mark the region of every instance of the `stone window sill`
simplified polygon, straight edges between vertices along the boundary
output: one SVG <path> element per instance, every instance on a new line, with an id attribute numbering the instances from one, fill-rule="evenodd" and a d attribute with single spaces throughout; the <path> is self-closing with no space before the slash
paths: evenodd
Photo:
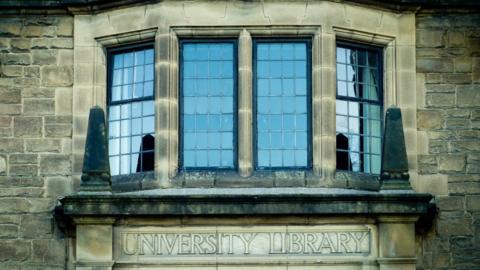
<path id="1" fill-rule="evenodd" d="M 333 180 L 324 179 L 314 175 L 312 171 L 308 170 L 289 170 L 267 171 L 257 171 L 248 177 L 241 177 L 237 171 L 220 171 L 183 171 L 176 175 L 171 181 L 172 185 L 170 189 L 188 188 L 274 188 L 297 187 L 307 187 L 318 186 L 319 182 L 323 187 L 353 189 L 378 191 L 380 187 L 379 177 L 375 175 L 356 173 L 345 171 L 337 171 Z M 155 181 L 154 172 L 147 172 L 128 175 L 120 175 L 112 177 L 112 188 L 114 192 L 126 192 L 131 191 L 146 190 L 145 183 Z"/>

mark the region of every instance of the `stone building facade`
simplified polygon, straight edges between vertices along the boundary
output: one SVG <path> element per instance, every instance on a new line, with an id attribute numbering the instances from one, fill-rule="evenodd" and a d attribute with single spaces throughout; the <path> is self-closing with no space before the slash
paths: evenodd
<path id="1" fill-rule="evenodd" d="M 480 267 L 480 5 L 474 1 L 436 1 L 433 5 L 420 1 L 225 1 L 123 1 L 119 2 L 74 0 L 67 3 L 6 1 L 0 7 L 0 269 L 409 269 L 474 269 Z M 412 189 L 383 190 L 377 175 L 336 171 L 335 147 L 336 47 L 339 41 L 381 48 L 383 67 L 383 110 L 396 105 L 402 112 L 409 180 Z M 110 54 L 116 48 L 145 43 L 154 44 L 155 168 L 153 173 L 136 174 L 130 177 L 112 177 L 112 194 L 81 191 L 81 180 L 90 108 L 96 105 L 108 110 Z M 255 170 L 254 81 L 256 40 L 301 40 L 310 43 L 311 166 L 301 170 Z M 181 169 L 181 98 L 182 40 L 235 40 L 237 107 L 237 167 L 230 171 Z"/>

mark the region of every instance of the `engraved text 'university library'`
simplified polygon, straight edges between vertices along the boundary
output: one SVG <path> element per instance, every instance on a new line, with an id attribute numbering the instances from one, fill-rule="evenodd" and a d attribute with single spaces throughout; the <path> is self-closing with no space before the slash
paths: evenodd
<path id="1" fill-rule="evenodd" d="M 365 254 L 370 252 L 370 231 L 349 231 L 345 232 L 248 232 L 236 233 L 232 232 L 218 233 L 166 233 L 122 232 L 122 250 L 124 255 L 137 256 L 141 255 L 150 256 L 180 256 L 185 255 L 190 256 L 209 255 L 222 256 L 241 255 L 245 256 L 252 255 L 286 254 L 299 255 L 315 255 Z"/>

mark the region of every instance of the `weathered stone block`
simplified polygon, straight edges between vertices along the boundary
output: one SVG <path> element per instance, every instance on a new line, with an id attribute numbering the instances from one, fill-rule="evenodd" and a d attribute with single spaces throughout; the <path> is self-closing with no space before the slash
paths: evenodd
<path id="1" fill-rule="evenodd" d="M 14 85 L 20 85 L 25 87 L 32 86 L 39 86 L 40 84 L 40 80 L 36 78 L 32 78 L 22 77 L 20 78 L 14 78 Z"/>
<path id="2" fill-rule="evenodd" d="M 0 240 L 0 262 L 9 261 L 18 262 L 27 260 L 30 256 L 30 247 L 31 245 L 29 241 L 21 240 Z"/>
<path id="3" fill-rule="evenodd" d="M 39 78 L 40 74 L 39 69 L 40 71 L 39 67 L 31 66 L 27 67 L 25 67 L 24 70 L 25 77 L 35 78 Z"/>
<path id="4" fill-rule="evenodd" d="M 11 39 L 10 44 L 13 52 L 18 52 L 27 51 L 30 49 L 31 45 L 31 40 L 26 38 L 13 38 L 15 39 Z"/>
<path id="5" fill-rule="evenodd" d="M 428 107 L 437 108 L 447 107 L 451 107 L 455 105 L 455 94 L 451 93 L 433 93 L 431 94 L 427 94 L 426 97 L 426 104 Z"/>
<path id="6" fill-rule="evenodd" d="M 435 268 L 433 269 L 444 268 L 451 266 L 450 263 L 450 254 L 448 253 L 434 253 L 433 256 L 433 265 L 431 265 Z"/>
<path id="7" fill-rule="evenodd" d="M 46 194 L 47 197 L 56 198 L 72 193 L 72 185 L 70 179 L 66 177 L 47 177 L 45 181 L 46 186 L 45 190 Z"/>
<path id="8" fill-rule="evenodd" d="M 430 154 L 445 153 L 448 151 L 448 145 L 445 141 L 437 140 L 430 140 L 428 144 L 428 147 L 429 151 L 428 151 Z"/>
<path id="9" fill-rule="evenodd" d="M 30 26 L 30 25 L 41 26 L 47 26 L 56 24 L 57 20 L 58 20 L 56 16 L 31 16 L 25 18 L 25 25 Z"/>
<path id="10" fill-rule="evenodd" d="M 24 99 L 24 114 L 27 115 L 51 115 L 55 113 L 55 104 L 54 99 Z"/>
<path id="11" fill-rule="evenodd" d="M 48 137 L 70 137 L 72 134 L 72 125 L 45 125 L 45 136 Z"/>
<path id="12" fill-rule="evenodd" d="M 38 166 L 36 165 L 10 165 L 9 170 L 10 175 L 23 176 L 34 176 L 38 175 Z"/>
<path id="13" fill-rule="evenodd" d="M 53 98 L 55 95 L 55 89 L 53 88 L 46 88 L 40 87 L 42 88 L 36 87 L 30 87 L 28 88 L 24 88 L 22 91 L 22 97 L 27 98 Z"/>
<path id="14" fill-rule="evenodd" d="M 13 224 L 0 224 L 0 239 L 11 238 L 17 238 L 18 236 L 18 226 Z"/>
<path id="15" fill-rule="evenodd" d="M 469 235 L 473 235 L 472 221 L 472 217 L 469 215 L 462 212 L 440 212 L 437 225 L 437 230 L 440 235 L 448 236 Z"/>
<path id="16" fill-rule="evenodd" d="M 54 37 L 56 34 L 56 30 L 54 26 L 38 26 L 35 25 L 31 26 L 25 26 L 22 31 L 24 36 L 29 37 Z"/>
<path id="17" fill-rule="evenodd" d="M 424 240 L 424 248 L 426 251 L 441 252 L 449 252 L 450 250 L 450 245 L 449 238 L 440 236 L 441 237 L 425 237 Z"/>
<path id="18" fill-rule="evenodd" d="M 70 156 L 66 155 L 43 155 L 45 156 L 41 156 L 40 163 L 40 172 L 41 174 L 52 175 L 60 175 L 71 174 L 71 163 Z"/>
<path id="19" fill-rule="evenodd" d="M 418 158 L 418 163 L 419 173 L 422 174 L 434 174 L 438 172 L 438 168 L 436 156 L 430 155 L 419 155 Z"/>
<path id="20" fill-rule="evenodd" d="M 417 127 L 420 129 L 427 129 L 429 130 L 434 129 L 440 129 L 442 128 L 444 124 L 444 120 L 442 111 L 438 110 L 418 110 L 417 113 Z"/>
<path id="21" fill-rule="evenodd" d="M 44 190 L 43 188 L 33 187 L 17 187 L 13 188 L 0 188 L 0 197 L 39 197 L 43 196 Z"/>
<path id="22" fill-rule="evenodd" d="M 21 237 L 26 238 L 40 238 L 51 237 L 53 230 L 53 222 L 52 217 L 44 215 L 23 215 L 20 228 L 20 233 Z"/>
<path id="23" fill-rule="evenodd" d="M 7 53 L 10 52 L 10 39 L 2 38 L 0 38 L 0 53 L 5 53 L 3 52 Z"/>
<path id="24" fill-rule="evenodd" d="M 466 129 L 470 128 L 470 121 L 466 118 L 447 118 L 446 120 L 445 127 L 448 129 L 455 129 L 453 130 L 460 129 Z"/>
<path id="25" fill-rule="evenodd" d="M 8 116 L 0 116 L 0 127 L 10 127 L 12 122 L 12 117 Z"/>
<path id="26" fill-rule="evenodd" d="M 448 184 L 449 194 L 456 194 L 460 195 L 469 194 L 479 194 L 480 192 L 480 185 L 478 181 L 478 176 L 475 176 L 477 181 L 473 182 L 466 182 L 461 181 L 457 182 L 451 182 L 450 179 L 452 178 L 456 178 L 465 179 L 468 177 L 465 175 L 460 175 L 458 176 L 449 176 L 449 182 Z"/>
<path id="27" fill-rule="evenodd" d="M 8 104 L 16 104 L 21 102 L 21 89 L 17 88 L 0 88 L 0 103 Z M 3 104 L 1 105 L 4 106 Z"/>
<path id="28" fill-rule="evenodd" d="M 72 67 L 66 66 L 46 66 L 41 68 L 41 72 L 42 84 L 48 86 L 71 86 L 73 81 L 73 71 Z"/>
<path id="29" fill-rule="evenodd" d="M 22 26 L 20 22 L 3 22 L 3 20 L 1 24 L 0 22 L 0 36 L 5 37 L 19 36 L 21 32 L 21 28 Z"/>
<path id="30" fill-rule="evenodd" d="M 64 265 L 65 261 L 65 248 L 66 242 L 62 239 L 39 239 L 32 241 L 32 262 L 40 262 L 56 265 Z"/>
<path id="31" fill-rule="evenodd" d="M 441 93 L 451 93 L 455 92 L 455 85 L 453 84 L 444 84 L 432 83 L 429 83 L 425 84 L 425 90 L 426 88 L 427 92 Z M 438 73 L 437 75 L 439 75 Z"/>
<path id="32" fill-rule="evenodd" d="M 480 211 L 480 195 L 473 195 L 471 196 L 467 196 L 466 199 L 466 209 L 469 211 Z"/>
<path id="33" fill-rule="evenodd" d="M 30 139 L 32 140 L 27 140 L 25 141 L 26 147 L 26 151 L 29 152 L 43 152 L 60 153 L 61 151 L 61 142 L 60 140 L 52 139 Z"/>
<path id="34" fill-rule="evenodd" d="M 2 54 L 1 58 L 0 58 L 4 66 L 5 65 L 30 65 L 31 63 L 31 55 L 28 53 L 11 53 L 7 54 Z"/>
<path id="35" fill-rule="evenodd" d="M 0 187 L 4 187 L 8 188 L 11 187 L 43 187 L 43 179 L 38 177 L 34 177 L 28 176 L 30 177 L 9 176 L 0 176 Z"/>
<path id="36" fill-rule="evenodd" d="M 73 18 L 71 17 L 62 17 L 58 19 L 57 30 L 57 35 L 60 36 L 72 36 L 73 34 Z"/>
<path id="37" fill-rule="evenodd" d="M 446 82 L 448 82 L 456 84 L 468 84 L 472 82 L 472 75 L 469 73 L 456 73 L 452 74 L 446 73 L 448 74 L 443 74 L 444 79 L 442 79 Z"/>
<path id="38" fill-rule="evenodd" d="M 56 202 L 55 199 L 51 198 L 29 198 L 29 202 L 31 203 L 30 213 L 41 213 L 47 215 L 51 217 L 51 213 L 53 210 Z"/>
<path id="39" fill-rule="evenodd" d="M 437 196 L 436 199 L 436 204 L 440 211 L 459 211 L 464 209 L 465 196 Z"/>
<path id="40" fill-rule="evenodd" d="M 480 82 L 480 57 L 473 57 L 472 70 L 473 75 L 472 73 L 473 78 L 472 78 L 474 82 Z"/>
<path id="41" fill-rule="evenodd" d="M 72 124 L 72 117 L 69 115 L 57 115 L 55 116 L 45 116 L 44 118 L 45 124 Z"/>
<path id="42" fill-rule="evenodd" d="M 26 199 L 22 198 L 0 198 L 0 211 L 2 214 L 15 213 L 24 213 L 29 212 L 31 205 Z"/>
<path id="43" fill-rule="evenodd" d="M 7 166 L 6 163 L 6 158 L 4 156 L 0 156 L 0 173 L 5 173 L 6 171 Z"/>
<path id="44" fill-rule="evenodd" d="M 480 85 L 460 85 L 458 86 L 457 87 L 457 105 L 460 107 L 474 107 L 478 106 L 479 103 L 480 105 Z"/>
<path id="45" fill-rule="evenodd" d="M 74 54 L 73 50 L 58 50 L 58 65 L 63 66 L 61 65 L 66 66 L 73 65 L 74 63 Z"/>
<path id="46" fill-rule="evenodd" d="M 23 152 L 23 140 L 19 139 L 7 138 L 0 138 L 0 152 L 5 152 L 9 153 L 18 152 Z"/>
<path id="47" fill-rule="evenodd" d="M 42 118 L 40 117 L 15 117 L 14 120 L 14 136 L 17 137 L 38 137 L 42 135 Z"/>
<path id="48" fill-rule="evenodd" d="M 465 33 L 462 31 L 449 31 L 448 36 L 448 46 L 451 47 L 463 47 L 465 44 Z"/>
<path id="49" fill-rule="evenodd" d="M 472 58 L 468 57 L 463 57 L 459 58 L 455 58 L 454 61 L 455 72 L 463 72 L 467 73 L 468 72 L 472 72 Z"/>
<path id="50" fill-rule="evenodd" d="M 452 152 L 463 152 L 476 151 L 480 151 L 480 143 L 477 137 L 477 140 L 470 140 L 458 141 L 454 141 L 450 142 L 450 147 Z"/>
<path id="51" fill-rule="evenodd" d="M 419 47 L 445 47 L 446 33 L 445 31 L 429 30 L 417 30 L 416 33 L 416 46 Z"/>
<path id="52" fill-rule="evenodd" d="M 480 137 L 480 130 L 458 130 L 454 133 L 456 133 L 456 138 L 466 140 L 475 139 Z"/>
<path id="53" fill-rule="evenodd" d="M 38 65 L 55 65 L 57 64 L 57 60 L 58 52 L 55 50 L 35 50 L 32 52 L 33 60 L 33 64 Z"/>
<path id="54" fill-rule="evenodd" d="M 19 77 L 23 75 L 23 66 L 3 66 L 1 69 L 1 74 L 5 77 Z"/>
<path id="55" fill-rule="evenodd" d="M 452 72 L 453 70 L 453 63 L 452 59 L 446 58 L 423 58 L 416 60 L 416 64 L 417 72 L 433 73 Z"/>
<path id="56" fill-rule="evenodd" d="M 31 39 L 32 44 L 31 47 L 33 49 L 48 49 L 50 47 L 49 44 L 49 39 L 43 38 L 35 38 Z"/>
<path id="57" fill-rule="evenodd" d="M 56 49 L 72 49 L 73 47 L 73 39 L 71 38 L 58 38 L 56 39 L 52 39 L 50 44 L 51 48 Z"/>
<path id="58" fill-rule="evenodd" d="M 76 248 L 77 252 L 77 259 L 90 261 L 95 260 L 111 260 L 112 256 L 112 225 L 77 225 L 77 234 L 83 235 L 84 237 L 78 239 Z"/>
<path id="59" fill-rule="evenodd" d="M 474 246 L 473 239 L 472 237 L 458 236 L 456 237 L 452 237 L 451 241 L 452 249 L 455 251 L 473 248 Z"/>

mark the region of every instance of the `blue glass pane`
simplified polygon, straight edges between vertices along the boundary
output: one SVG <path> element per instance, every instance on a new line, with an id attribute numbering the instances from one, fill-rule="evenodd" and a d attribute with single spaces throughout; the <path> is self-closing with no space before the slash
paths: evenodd
<path id="1" fill-rule="evenodd" d="M 308 153 L 307 149 L 308 139 L 308 125 L 307 70 L 307 44 L 303 42 L 278 43 L 258 43 L 256 49 L 257 54 L 256 65 L 256 79 L 257 137 L 257 167 L 263 168 L 286 167 L 308 167 Z M 300 159 L 295 156 L 305 154 Z M 299 153 L 295 150 L 306 150 Z"/>
<path id="2" fill-rule="evenodd" d="M 113 56 L 114 60 L 113 67 L 114 69 L 118 69 L 123 67 L 123 54 L 118 54 Z"/>
<path id="3" fill-rule="evenodd" d="M 154 61 L 154 51 L 153 49 L 149 49 L 145 51 L 145 63 L 148 64 L 155 62 Z"/>
<path id="4" fill-rule="evenodd" d="M 134 57 L 133 53 L 127 53 L 125 54 L 124 55 L 124 59 L 123 64 L 124 62 L 124 67 L 129 67 L 133 66 L 134 62 Z"/>
<path id="5" fill-rule="evenodd" d="M 144 51 L 138 51 L 136 52 L 135 53 L 135 64 L 136 66 L 140 66 L 144 64 L 145 59 L 145 55 Z"/>
<path id="6" fill-rule="evenodd" d="M 234 69 L 234 47 L 232 43 L 184 43 L 182 49 L 182 70 L 183 70 L 181 95 L 182 99 L 182 106 L 181 115 L 183 130 L 183 167 L 188 168 L 204 168 L 208 167 L 223 168 L 234 168 L 234 124 Z"/>

